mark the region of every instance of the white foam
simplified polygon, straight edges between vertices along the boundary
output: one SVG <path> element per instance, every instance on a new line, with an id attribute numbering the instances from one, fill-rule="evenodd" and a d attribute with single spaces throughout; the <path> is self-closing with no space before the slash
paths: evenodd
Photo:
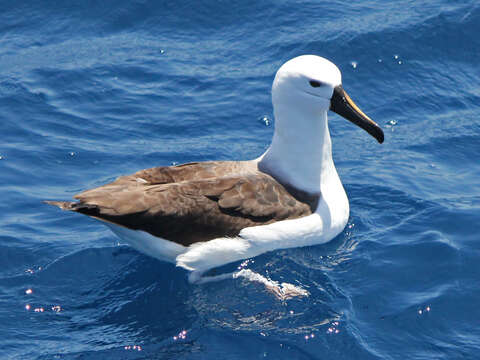
<path id="1" fill-rule="evenodd" d="M 309 296 L 309 292 L 301 287 L 285 282 L 281 283 L 267 278 L 249 269 L 241 269 L 243 270 L 224 274 L 212 276 L 201 276 L 202 274 L 198 272 L 192 272 L 189 277 L 189 281 L 196 284 L 202 284 L 225 280 L 228 279 L 234 279 L 243 278 L 252 282 L 257 282 L 265 286 L 266 290 L 270 292 L 277 298 L 282 301 L 301 296 Z"/>

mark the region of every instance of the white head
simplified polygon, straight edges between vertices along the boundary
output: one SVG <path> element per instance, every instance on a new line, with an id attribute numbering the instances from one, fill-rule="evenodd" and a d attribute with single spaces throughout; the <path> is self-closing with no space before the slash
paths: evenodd
<path id="1" fill-rule="evenodd" d="M 275 122 L 275 130 L 271 145 L 265 154 L 260 158 L 259 167 L 283 183 L 287 183 L 301 189 L 312 192 L 318 191 L 321 181 L 325 181 L 329 174 L 338 178 L 333 163 L 331 151 L 331 143 L 327 120 L 327 113 L 329 109 L 335 112 L 359 126 L 376 138 L 379 142 L 383 142 L 383 131 L 357 107 L 343 89 L 340 70 L 331 62 L 321 57 L 313 55 L 303 55 L 290 60 L 280 67 L 275 77 L 272 88 L 272 100 L 274 108 Z"/>
<path id="2" fill-rule="evenodd" d="M 336 65 L 324 58 L 313 55 L 304 55 L 292 59 L 282 65 L 276 74 L 272 88 L 272 100 L 275 112 L 276 122 L 295 121 L 295 124 L 280 124 L 286 129 L 294 126 L 301 132 L 302 125 L 313 130 L 316 126 L 314 118 L 318 121 L 326 120 L 326 112 L 330 109 L 361 127 L 375 137 L 379 142 L 383 142 L 383 133 L 380 128 L 357 107 L 343 89 L 340 71 Z"/>
<path id="3" fill-rule="evenodd" d="M 341 73 L 337 66 L 325 58 L 313 55 L 304 55 L 292 59 L 283 64 L 277 72 L 272 87 L 272 98 L 274 106 L 286 102 L 290 103 L 297 102 L 304 106 L 308 106 L 313 113 L 321 110 L 327 111 L 330 106 L 330 101 L 335 87 L 341 84 Z"/>

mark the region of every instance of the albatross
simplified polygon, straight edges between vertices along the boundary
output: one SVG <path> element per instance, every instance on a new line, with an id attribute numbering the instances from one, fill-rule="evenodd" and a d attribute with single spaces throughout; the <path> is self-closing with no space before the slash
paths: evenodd
<path id="1" fill-rule="evenodd" d="M 78 201 L 45 201 L 62 209 L 87 215 L 101 221 L 126 243 L 141 252 L 158 259 L 170 262 L 191 271 L 190 280 L 198 279 L 208 270 L 232 262 L 253 257 L 272 250 L 313 245 L 328 242 L 342 232 L 349 218 L 349 203 L 332 158 L 332 147 L 326 112 L 331 110 L 365 130 L 381 144 L 385 138 L 380 127 L 359 109 L 342 87 L 341 73 L 337 66 L 325 58 L 313 55 L 304 55 L 292 59 L 281 66 L 277 72 L 272 85 L 272 99 L 275 121 L 275 129 L 271 144 L 264 154 L 254 160 L 240 161 L 217 161 L 197 162 L 174 166 L 163 166 L 142 170 L 130 175 L 120 177 L 111 183 L 74 195 Z"/>

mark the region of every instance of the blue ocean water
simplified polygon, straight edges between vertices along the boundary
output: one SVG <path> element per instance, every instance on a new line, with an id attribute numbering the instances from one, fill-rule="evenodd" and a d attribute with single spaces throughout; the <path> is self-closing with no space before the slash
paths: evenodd
<path id="1" fill-rule="evenodd" d="M 0 280 L 0 359 L 478 359 L 480 348 L 480 238 L 480 66 L 480 4 L 476 1 L 315 1 L 114 1 L 67 3 L 21 0 L 13 2 L 1 1 L 0 26 Z M 350 199 L 351 215 L 346 231 L 326 245 L 269 252 L 250 261 L 247 267 L 272 279 L 298 284 L 310 292 L 310 297 L 279 301 L 261 286 L 238 278 L 204 285 L 189 285 L 186 271 L 119 245 L 110 230 L 83 216 L 62 212 L 41 203 L 45 199 L 70 199 L 74 194 L 144 168 L 193 161 L 255 158 L 268 147 L 274 124 L 269 92 L 275 71 L 288 59 L 310 52 L 333 60 L 342 69 L 344 86 L 359 106 L 385 129 L 386 142 L 382 145 L 334 113 L 329 116 L 336 165 Z"/>

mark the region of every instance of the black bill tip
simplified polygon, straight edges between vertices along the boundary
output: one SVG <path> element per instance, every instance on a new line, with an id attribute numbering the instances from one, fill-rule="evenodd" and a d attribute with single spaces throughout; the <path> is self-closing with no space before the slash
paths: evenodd
<path id="1" fill-rule="evenodd" d="M 331 110 L 360 127 L 366 131 L 380 143 L 384 143 L 384 134 L 382 129 L 372 120 L 358 108 L 358 107 L 348 95 L 343 88 L 341 84 L 335 87 L 331 100 L 330 110 Z"/>

